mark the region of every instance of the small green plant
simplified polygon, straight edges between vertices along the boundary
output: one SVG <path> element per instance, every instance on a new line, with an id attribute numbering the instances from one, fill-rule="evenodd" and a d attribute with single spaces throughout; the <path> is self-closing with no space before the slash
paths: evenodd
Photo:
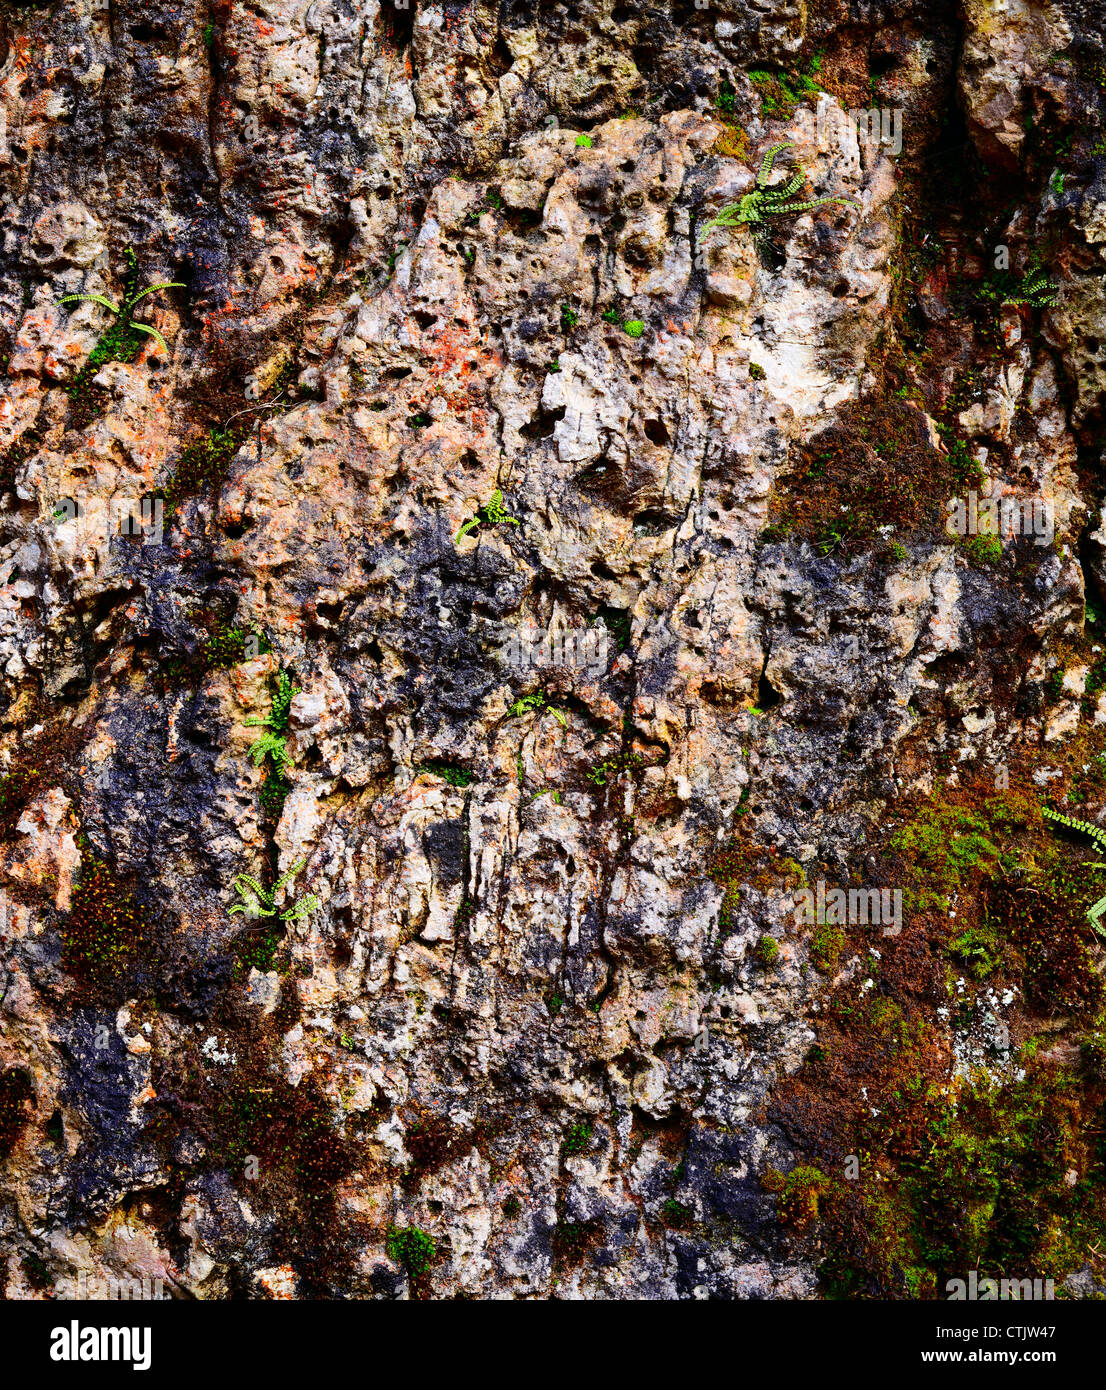
<path id="1" fill-rule="evenodd" d="M 258 737 L 248 750 L 247 755 L 256 767 L 260 767 L 267 757 L 271 759 L 275 768 L 280 772 L 291 766 L 291 759 L 287 751 L 286 738 L 271 731 L 267 731 Z"/>
<path id="2" fill-rule="evenodd" d="M 844 949 L 845 937 L 842 929 L 829 925 L 820 925 L 815 932 L 810 943 L 810 957 L 816 968 L 823 973 L 829 973 L 835 969 Z"/>
<path id="3" fill-rule="evenodd" d="M 1049 185 L 1052 192 L 1061 197 L 1064 192 L 1065 177 L 1063 171 L 1056 169 L 1050 177 Z"/>
<path id="4" fill-rule="evenodd" d="M 593 1127 L 592 1123 L 580 1122 L 570 1127 L 563 1142 L 562 1150 L 565 1155 L 574 1155 L 583 1151 L 587 1146 L 591 1138 Z"/>
<path id="5" fill-rule="evenodd" d="M 546 997 L 546 1004 L 550 1014 L 554 1017 L 559 1013 L 565 1002 L 563 996 L 557 993 L 553 993 Z"/>
<path id="6" fill-rule="evenodd" d="M 1089 838 L 1100 851 L 1106 852 L 1106 830 L 1092 823 L 1067 816 L 1048 807 L 1042 807 L 1041 811 L 1044 818 L 1055 823 L 1072 832 Z"/>
<path id="7" fill-rule="evenodd" d="M 426 773 L 439 777 L 454 787 L 463 788 L 472 784 L 476 779 L 475 774 L 461 766 L 457 764 L 439 760 L 430 760 L 417 767 L 416 773 Z"/>
<path id="8" fill-rule="evenodd" d="M 562 711 L 548 702 L 544 692 L 540 691 L 527 696 L 520 697 L 509 708 L 507 712 L 509 717 L 518 718 L 539 710 L 548 710 L 563 726 L 567 728 L 567 719 Z"/>
<path id="9" fill-rule="evenodd" d="M 282 921 L 289 922 L 307 917 L 319 906 L 319 899 L 312 893 L 294 899 L 292 906 L 278 913 L 275 904 L 276 897 L 306 864 L 306 859 L 300 859 L 280 877 L 271 889 L 264 888 L 259 881 L 247 874 L 238 874 L 234 880 L 234 886 L 242 901 L 234 904 L 228 908 L 228 914 L 244 913 L 251 918 L 279 917 Z"/>
<path id="10" fill-rule="evenodd" d="M 547 365 L 547 371 L 554 374 L 559 373 L 561 369 L 559 360 L 554 359 Z"/>
<path id="11" fill-rule="evenodd" d="M 765 228 L 768 218 L 802 212 L 833 203 L 856 207 L 860 206 L 855 200 L 832 196 L 824 196 L 813 199 L 794 201 L 792 196 L 805 184 L 805 172 L 800 169 L 786 183 L 773 188 L 768 183 L 777 155 L 793 148 L 788 142 L 782 142 L 770 147 L 765 154 L 755 180 L 754 191 L 741 197 L 738 202 L 723 207 L 718 214 L 703 226 L 700 238 L 701 245 L 713 229 L 745 225 L 749 226 L 755 241 L 762 245 L 766 242 Z"/>
<path id="12" fill-rule="evenodd" d="M 1019 279 L 1008 272 L 1001 273 L 979 289 L 979 297 L 1002 305 L 1027 306 L 1037 309 L 1049 307 L 1056 303 L 1060 287 L 1059 283 L 1049 278 L 1043 268 L 1034 267 Z"/>
<path id="13" fill-rule="evenodd" d="M 634 320 L 630 320 L 623 323 L 623 328 L 627 335 L 634 339 L 641 338 L 644 332 L 645 326 L 644 321 Z"/>
<path id="14" fill-rule="evenodd" d="M 386 1239 L 386 1251 L 389 1259 L 405 1268 L 409 1275 L 416 1278 L 422 1275 L 428 1270 L 436 1252 L 436 1243 L 432 1236 L 420 1228 L 414 1226 L 406 1228 L 389 1228 Z"/>
<path id="15" fill-rule="evenodd" d="M 675 1229 L 684 1230 L 693 1225 L 694 1213 L 690 1208 L 673 1198 L 667 1198 L 660 1208 L 666 1224 Z"/>
<path id="16" fill-rule="evenodd" d="M 766 968 L 771 967 L 776 961 L 779 955 L 779 945 L 775 938 L 766 934 L 761 936 L 754 951 L 755 956 L 759 963 Z"/>
<path id="17" fill-rule="evenodd" d="M 465 534 L 478 528 L 482 525 L 496 525 L 508 522 L 515 525 L 519 524 L 517 519 L 507 514 L 503 506 L 502 492 L 497 488 L 488 503 L 479 509 L 474 516 L 463 523 L 454 540 L 459 541 Z"/>
<path id="18" fill-rule="evenodd" d="M 267 731 L 259 737 L 250 748 L 247 755 L 257 766 L 261 766 L 266 757 L 270 758 L 276 771 L 281 774 L 292 763 L 286 748 L 286 740 L 283 736 L 289 721 L 291 700 L 300 688 L 293 687 L 288 673 L 282 669 L 276 674 L 276 686 L 269 713 L 263 717 L 251 716 L 244 721 L 247 726 L 263 726 Z"/>
<path id="19" fill-rule="evenodd" d="M 752 380 L 758 381 L 766 379 L 766 372 L 764 368 L 758 364 L 751 362 L 749 368 L 749 375 Z"/>
<path id="20" fill-rule="evenodd" d="M 521 1212 L 522 1208 L 522 1204 L 520 1200 L 517 1196 L 510 1196 L 504 1201 L 502 1209 L 505 1217 L 510 1220 L 515 1219 Z"/>
<path id="21" fill-rule="evenodd" d="M 613 308 L 604 312 L 601 317 L 606 322 L 616 325 L 620 324 L 620 316 L 617 310 Z"/>
<path id="22" fill-rule="evenodd" d="M 205 662 L 212 667 L 227 669 L 250 659 L 247 654 L 252 647 L 258 657 L 272 651 L 271 645 L 263 632 L 255 626 L 246 629 L 231 625 L 224 620 L 216 620 L 214 629 L 205 641 L 203 650 Z"/>
<path id="23" fill-rule="evenodd" d="M 575 329 L 579 322 L 579 315 L 567 302 L 562 304 L 561 310 L 560 321 L 562 331 L 566 333 Z"/>
<path id="24" fill-rule="evenodd" d="M 488 212 L 501 213 L 505 205 L 498 191 L 494 188 L 487 188 L 483 199 L 473 210 L 468 213 L 468 221 L 478 222 L 483 215 Z"/>
<path id="25" fill-rule="evenodd" d="M 977 568 L 981 568 L 989 564 L 995 564 L 1002 560 L 1002 542 L 998 536 L 988 535 L 978 535 L 963 539 L 962 545 L 971 563 Z"/>
<path id="26" fill-rule="evenodd" d="M 578 134 L 575 140 L 575 146 L 583 148 L 592 148 L 593 142 L 591 138 L 585 134 Z"/>
<path id="27" fill-rule="evenodd" d="M 94 302 L 109 310 L 116 318 L 116 323 L 104 333 L 85 367 L 97 369 L 105 362 L 113 360 L 129 360 L 137 350 L 140 340 L 133 338 L 136 333 L 145 334 L 154 338 L 168 356 L 169 348 L 161 334 L 151 326 L 133 321 L 133 314 L 138 303 L 148 295 L 172 288 L 185 288 L 184 282 L 166 282 L 155 284 L 137 293 L 137 261 L 133 249 L 127 248 L 123 254 L 127 266 L 123 301 L 117 306 L 100 294 L 71 294 L 62 297 L 58 302 L 64 304 L 82 301 Z"/>

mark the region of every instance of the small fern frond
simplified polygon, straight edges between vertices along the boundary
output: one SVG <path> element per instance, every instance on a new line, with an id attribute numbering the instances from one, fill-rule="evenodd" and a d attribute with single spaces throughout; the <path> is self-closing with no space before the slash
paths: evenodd
<path id="1" fill-rule="evenodd" d="M 169 354 L 169 348 L 163 336 L 155 329 L 147 325 L 135 322 L 131 322 L 128 326 L 132 329 L 152 336 L 159 344 L 168 357 Z"/>
<path id="2" fill-rule="evenodd" d="M 87 301 L 96 302 L 118 316 L 122 314 L 122 309 L 113 304 L 101 294 L 70 294 L 57 301 L 61 304 L 77 301 Z"/>
<path id="3" fill-rule="evenodd" d="M 286 739 L 268 730 L 250 746 L 247 755 L 259 768 L 266 756 L 270 756 L 278 769 L 292 765 L 286 747 Z"/>
<path id="4" fill-rule="evenodd" d="M 1106 830 L 1091 823 L 1067 816 L 1048 807 L 1042 807 L 1042 814 L 1045 818 L 1054 822 L 1073 832 L 1081 834 L 1089 838 L 1101 849 L 1106 849 Z"/>
<path id="5" fill-rule="evenodd" d="M 273 889 L 273 894 L 274 898 L 277 893 L 301 871 L 306 862 L 306 858 L 302 858 L 292 865 L 279 879 Z"/>
<path id="6" fill-rule="evenodd" d="M 161 290 L 166 290 L 172 288 L 187 288 L 183 282 L 168 282 L 153 285 L 143 291 L 128 302 L 131 308 L 148 295 Z"/>
<path id="7" fill-rule="evenodd" d="M 859 204 L 853 200 L 837 197 L 826 196 L 807 201 L 787 204 L 770 209 L 771 212 L 780 214 L 801 212 L 813 209 L 826 204 L 837 203 L 859 208 Z"/>
<path id="8" fill-rule="evenodd" d="M 294 906 L 281 914 L 281 919 L 287 922 L 303 919 L 308 916 L 319 907 L 320 901 L 315 894 L 307 894 L 296 902 Z"/>
<path id="9" fill-rule="evenodd" d="M 756 177 L 756 184 L 760 187 L 764 186 L 772 171 L 777 155 L 792 148 L 788 141 L 772 145 L 766 152 L 762 160 L 759 172 Z"/>

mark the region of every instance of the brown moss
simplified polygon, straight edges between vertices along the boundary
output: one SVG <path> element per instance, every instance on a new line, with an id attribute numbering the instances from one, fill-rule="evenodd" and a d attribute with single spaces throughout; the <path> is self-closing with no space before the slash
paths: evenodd
<path id="1" fill-rule="evenodd" d="M 978 469 L 963 447 L 954 440 L 945 451 L 933 446 L 923 413 L 914 405 L 889 393 L 879 393 L 845 405 L 831 428 L 794 448 L 773 495 L 765 539 L 799 538 L 810 541 L 820 553 L 851 553 L 884 546 L 880 530 L 891 524 L 898 540 L 924 534 L 941 540 L 947 515 L 943 503 L 976 482 Z"/>
<path id="2" fill-rule="evenodd" d="M 152 941 L 151 927 L 133 892 L 118 878 L 110 866 L 98 857 L 83 838 L 80 873 L 72 894 L 71 911 L 62 924 L 62 968 L 85 983 L 97 988 L 116 989 L 133 976 L 136 965 L 149 949 Z"/>
<path id="3" fill-rule="evenodd" d="M 0 1161 L 9 1157 L 33 1113 L 33 1089 L 30 1073 L 20 1068 L 12 1068 L 0 1074 Z"/>

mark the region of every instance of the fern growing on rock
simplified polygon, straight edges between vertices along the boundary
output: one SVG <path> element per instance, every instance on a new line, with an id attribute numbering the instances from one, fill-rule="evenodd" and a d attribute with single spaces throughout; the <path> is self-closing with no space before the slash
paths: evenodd
<path id="1" fill-rule="evenodd" d="M 454 541 L 459 541 L 467 533 L 478 528 L 482 525 L 495 525 L 507 522 L 516 525 L 520 524 L 517 519 L 507 514 L 503 506 L 502 492 L 497 488 L 488 503 L 479 509 L 474 516 L 463 523 Z"/>
<path id="2" fill-rule="evenodd" d="M 794 196 L 802 187 L 806 178 L 805 170 L 800 169 L 781 185 L 770 187 L 769 180 L 777 155 L 794 147 L 784 141 L 770 147 L 763 157 L 753 191 L 744 195 L 736 202 L 723 207 L 701 230 L 700 246 L 712 230 L 721 227 L 748 226 L 756 242 L 762 247 L 766 244 L 768 219 L 789 214 L 796 214 L 828 204 L 836 203 L 860 208 L 855 200 L 833 196 L 822 196 L 807 200 L 794 200 Z"/>
<path id="3" fill-rule="evenodd" d="M 1053 306 L 1058 299 L 1059 283 L 1049 278 L 1042 268 L 1036 266 L 1018 280 L 1007 272 L 979 289 L 980 298 L 1003 305 L 1023 306 L 1027 305 L 1033 308 L 1043 308 Z"/>
<path id="4" fill-rule="evenodd" d="M 305 865 L 306 859 L 300 859 L 284 874 L 280 877 L 271 889 L 266 889 L 258 880 L 245 873 L 235 876 L 234 885 L 241 900 L 228 908 L 228 915 L 242 913 L 251 918 L 279 916 L 280 921 L 289 922 L 306 917 L 319 906 L 319 899 L 312 893 L 293 899 L 293 905 L 278 914 L 275 905 L 276 896 L 290 883 Z"/>
<path id="5" fill-rule="evenodd" d="M 1055 811 L 1048 807 L 1042 807 L 1042 815 L 1047 819 L 1056 823 L 1073 832 L 1083 835 L 1092 840 L 1099 849 L 1106 851 L 1106 830 L 1092 823 L 1074 818 Z"/>
<path id="6" fill-rule="evenodd" d="M 262 717 L 250 716 L 244 721 L 247 726 L 263 727 L 265 731 L 256 739 L 247 752 L 248 756 L 258 768 L 268 759 L 269 771 L 261 791 L 261 799 L 265 809 L 278 817 L 291 785 L 285 775 L 285 770 L 292 765 L 284 735 L 289 722 L 291 701 L 300 688 L 293 686 L 289 674 L 283 669 L 277 672 L 276 687 L 268 714 Z"/>
<path id="7" fill-rule="evenodd" d="M 560 709 L 548 702 L 545 693 L 540 691 L 533 694 L 519 698 L 507 709 L 508 716 L 513 718 L 522 717 L 533 712 L 548 710 L 560 722 L 562 726 L 567 727 L 567 720 L 564 714 Z"/>
<path id="8" fill-rule="evenodd" d="M 1042 813 L 1045 818 L 1073 832 L 1089 838 L 1097 849 L 1106 852 L 1106 830 L 1089 822 L 1070 817 L 1046 807 L 1042 807 Z M 1101 935 L 1106 936 L 1106 930 L 1101 923 L 1101 919 L 1106 913 L 1106 897 L 1102 897 L 1088 909 L 1087 916 L 1095 930 Z M 1092 869 L 1106 869 L 1106 863 L 1092 862 L 1083 866 Z"/>
<path id="9" fill-rule="evenodd" d="M 184 282 L 163 282 L 155 284 L 140 292 L 137 291 L 137 260 L 133 249 L 128 248 L 122 253 L 127 265 L 123 298 L 118 306 L 102 295 L 77 293 L 63 296 L 58 302 L 62 305 L 82 301 L 94 302 L 109 310 L 117 320 L 101 337 L 81 373 L 92 375 L 106 362 L 115 360 L 128 361 L 135 355 L 142 341 L 134 335 L 144 334 L 154 338 L 168 356 L 169 349 L 164 337 L 152 326 L 134 321 L 133 314 L 142 299 L 157 292 L 173 288 L 185 288 Z"/>

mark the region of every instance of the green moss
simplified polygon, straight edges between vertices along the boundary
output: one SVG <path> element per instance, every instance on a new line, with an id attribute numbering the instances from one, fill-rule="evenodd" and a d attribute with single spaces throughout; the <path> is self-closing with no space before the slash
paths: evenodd
<path id="1" fill-rule="evenodd" d="M 389 1258 L 404 1267 L 410 1276 L 417 1278 L 428 1270 L 436 1252 L 436 1243 L 430 1235 L 418 1227 L 399 1228 L 391 1227 L 386 1236 L 386 1250 Z"/>
<path id="2" fill-rule="evenodd" d="M 998 536 L 986 535 L 965 537 L 961 542 L 961 547 L 974 567 L 981 568 L 998 563 L 1002 560 L 1003 549 L 1001 540 Z"/>
<path id="3" fill-rule="evenodd" d="M 805 67 L 796 71 L 772 71 L 765 69 L 750 69 L 747 75 L 760 97 L 761 103 L 760 114 L 762 118 L 788 118 L 797 106 L 816 95 L 820 89 L 815 79 L 821 68 L 823 55 L 816 53 Z"/>
<path id="4" fill-rule="evenodd" d="M 893 834 L 890 839 L 890 848 L 901 856 L 912 877 L 914 899 L 919 906 L 946 906 L 948 896 L 978 874 L 993 876 L 999 868 L 1001 853 L 993 841 L 993 827 L 988 819 L 974 812 L 960 808 L 937 805 L 926 808 L 916 819 Z"/>
<path id="5" fill-rule="evenodd" d="M 217 618 L 214 629 L 205 642 L 203 650 L 205 663 L 212 668 L 230 668 L 252 658 L 247 656 L 247 644 L 251 637 L 255 639 L 257 657 L 271 652 L 272 648 L 268 638 L 258 628 L 244 629 Z"/>
<path id="6" fill-rule="evenodd" d="M 569 1128 L 562 1144 L 562 1152 L 565 1156 L 579 1154 L 587 1147 L 591 1138 L 593 1127 L 591 1123 L 579 1122 Z"/>
<path id="7" fill-rule="evenodd" d="M 766 968 L 771 967 L 776 961 L 779 955 L 779 945 L 775 938 L 766 934 L 759 939 L 754 951 L 755 957 L 760 964 Z"/>
<path id="8" fill-rule="evenodd" d="M 284 939 L 283 925 L 279 920 L 274 922 L 256 923 L 245 930 L 235 943 L 235 949 L 238 965 L 237 971 L 239 975 L 248 974 L 252 968 L 264 974 L 274 969 L 277 952 Z"/>
<path id="9" fill-rule="evenodd" d="M 829 1177 L 817 1167 L 810 1165 L 798 1165 L 785 1175 L 775 1168 L 767 1168 L 762 1176 L 762 1187 L 777 1195 L 777 1211 L 780 1221 L 803 1232 L 818 1219 L 820 1212 L 820 1200 L 832 1192 L 834 1185 Z"/>
<path id="10" fill-rule="evenodd" d="M 823 924 L 818 926 L 812 936 L 809 948 L 810 958 L 817 969 L 824 973 L 832 973 L 836 968 L 845 945 L 845 936 L 840 927 Z"/>
<path id="11" fill-rule="evenodd" d="M 192 495 L 209 495 L 218 491 L 226 481 L 231 461 L 248 435 L 249 425 L 233 421 L 228 428 L 216 427 L 186 447 L 179 459 L 175 471 L 164 489 L 166 514 L 171 514 L 178 509 L 183 498 Z"/>
<path id="12" fill-rule="evenodd" d="M 16 827 L 26 805 L 42 785 L 44 773 L 37 767 L 18 763 L 0 780 L 0 841 L 8 840 L 14 835 Z"/>
<path id="13" fill-rule="evenodd" d="M 751 362 L 749 366 L 749 375 L 752 380 L 757 381 L 765 380 L 767 375 L 765 369 L 757 363 Z"/>
<path id="14" fill-rule="evenodd" d="M 504 1201 L 502 1209 L 505 1217 L 510 1220 L 515 1219 L 521 1212 L 522 1208 L 522 1204 L 520 1200 L 517 1196 L 510 1196 Z"/>
<path id="15" fill-rule="evenodd" d="M 643 334 L 645 329 L 645 325 L 643 321 L 635 320 L 630 320 L 623 323 L 623 328 L 627 335 L 633 338 L 640 338 Z"/>
<path id="16" fill-rule="evenodd" d="M 687 1230 L 694 1224 L 694 1213 L 690 1208 L 673 1198 L 669 1198 L 662 1204 L 661 1211 L 666 1225 L 677 1230 Z"/>
<path id="17" fill-rule="evenodd" d="M 833 425 L 813 439 L 796 442 L 772 498 L 769 522 L 774 536 L 797 535 L 810 541 L 821 554 L 884 550 L 886 526 L 891 525 L 899 537 L 943 538 L 947 499 L 962 492 L 967 482 L 976 479 L 980 467 L 956 439 L 944 451 L 934 447 L 924 413 L 895 395 L 885 382 L 872 393 L 841 408 Z"/>
<path id="18" fill-rule="evenodd" d="M 416 768 L 417 773 L 428 773 L 444 780 L 451 785 L 458 788 L 464 788 L 476 781 L 476 775 L 460 764 L 441 760 L 429 760 Z"/>

